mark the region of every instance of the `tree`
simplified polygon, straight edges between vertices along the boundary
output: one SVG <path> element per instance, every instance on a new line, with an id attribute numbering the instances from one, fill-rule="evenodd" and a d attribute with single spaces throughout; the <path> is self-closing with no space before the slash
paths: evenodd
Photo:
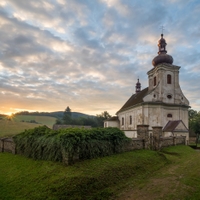
<path id="1" fill-rule="evenodd" d="M 71 118 L 71 110 L 68 105 L 63 114 L 63 123 L 68 125 L 71 124 L 72 119 Z"/>
<path id="2" fill-rule="evenodd" d="M 104 120 L 111 118 L 111 115 L 106 111 L 102 112 L 101 114 L 97 114 L 96 116 L 97 122 L 99 127 L 103 127 L 104 123 Z"/>
<path id="3" fill-rule="evenodd" d="M 60 119 L 56 119 L 56 124 L 60 124 L 58 125 L 62 124 L 62 120 Z"/>
<path id="4" fill-rule="evenodd" d="M 200 112 L 198 112 L 194 110 L 190 109 L 189 112 L 189 127 L 190 131 L 194 132 L 196 135 L 196 146 L 200 138 Z"/>

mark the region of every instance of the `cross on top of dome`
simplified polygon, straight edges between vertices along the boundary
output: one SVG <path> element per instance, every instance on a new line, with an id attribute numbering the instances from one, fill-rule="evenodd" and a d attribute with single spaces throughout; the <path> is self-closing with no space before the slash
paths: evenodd
<path id="1" fill-rule="evenodd" d="M 161 35 L 161 38 L 158 42 L 159 51 L 158 54 L 165 53 L 166 54 L 167 53 L 166 48 L 167 43 L 166 42 L 164 38 L 163 37 L 163 32 Z"/>
<path id="2" fill-rule="evenodd" d="M 167 54 L 166 47 L 167 44 L 165 39 L 163 37 L 163 29 L 162 27 L 162 32 L 160 40 L 158 42 L 158 56 L 155 57 L 152 61 L 153 66 L 155 67 L 160 64 L 163 63 L 172 64 L 173 62 L 173 57 Z"/>

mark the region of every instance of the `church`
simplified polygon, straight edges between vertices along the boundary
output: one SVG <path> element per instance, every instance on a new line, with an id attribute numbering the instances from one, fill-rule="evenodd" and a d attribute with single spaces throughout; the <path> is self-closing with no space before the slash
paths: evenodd
<path id="1" fill-rule="evenodd" d="M 179 72 L 180 66 L 174 65 L 172 56 L 167 54 L 166 47 L 167 44 L 165 39 L 163 38 L 163 34 L 161 34 L 161 38 L 158 42 L 158 54 L 152 61 L 153 68 L 147 72 L 148 78 L 148 87 L 142 90 L 141 89 L 141 83 L 137 79 L 135 94 L 133 94 L 117 112 L 115 116 L 105 121 L 104 122 L 104 127 L 117 127 L 124 131 L 127 137 L 133 138 L 137 138 L 137 125 L 148 125 L 149 134 L 151 135 L 152 127 L 162 127 L 162 137 L 179 136 L 186 136 L 187 141 L 189 139 L 188 122 L 188 114 L 189 102 L 183 93 L 179 84 Z"/>

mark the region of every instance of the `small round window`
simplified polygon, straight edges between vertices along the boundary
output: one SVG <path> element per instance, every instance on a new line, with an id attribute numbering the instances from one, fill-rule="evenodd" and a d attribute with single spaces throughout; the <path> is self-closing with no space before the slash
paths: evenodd
<path id="1" fill-rule="evenodd" d="M 169 94 L 168 96 L 167 94 L 167 98 L 170 99 L 172 98 L 172 95 Z"/>

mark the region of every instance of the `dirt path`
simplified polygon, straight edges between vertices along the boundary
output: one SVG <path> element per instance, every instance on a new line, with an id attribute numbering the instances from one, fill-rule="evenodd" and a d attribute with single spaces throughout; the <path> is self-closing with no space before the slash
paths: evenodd
<path id="1" fill-rule="evenodd" d="M 183 199 L 189 192 L 193 190 L 193 189 L 188 186 L 184 183 L 184 179 L 186 175 L 185 173 L 187 173 L 192 170 L 192 166 L 195 161 L 198 158 L 195 156 L 183 162 L 174 163 L 167 166 L 158 171 L 149 179 L 144 183 L 140 185 L 134 186 L 133 189 L 129 188 L 120 195 L 116 200 L 164 200 L 171 199 L 169 200 L 175 199 L 173 200 Z M 198 159 L 200 159 L 200 154 L 199 152 Z"/>

